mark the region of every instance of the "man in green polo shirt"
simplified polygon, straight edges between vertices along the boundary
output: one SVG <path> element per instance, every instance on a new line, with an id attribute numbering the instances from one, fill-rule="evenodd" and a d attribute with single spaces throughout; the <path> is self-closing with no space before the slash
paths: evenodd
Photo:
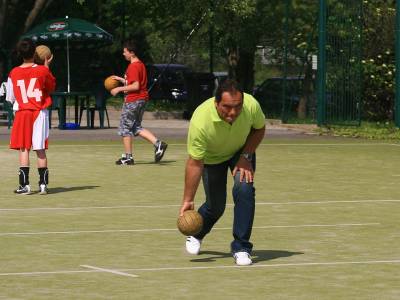
<path id="1" fill-rule="evenodd" d="M 227 185 L 227 170 L 230 169 L 234 180 L 234 185 L 232 191 L 235 208 L 234 206 L 233 240 L 231 244 L 231 250 L 237 265 L 248 265 L 252 264 L 251 257 L 252 245 L 250 241 L 255 209 L 255 190 L 253 186 L 253 180 L 255 168 L 255 150 L 263 139 L 265 131 L 265 117 L 258 102 L 250 95 L 242 92 L 237 82 L 233 80 L 227 80 L 219 86 L 215 98 L 208 99 L 196 109 L 190 122 L 187 145 L 189 157 L 186 164 L 184 192 L 180 215 L 185 211 L 194 209 L 194 199 L 201 177 L 202 179 L 207 201 L 198 209 L 204 220 L 204 224 L 201 232 L 195 236 L 188 236 L 186 242 L 186 251 L 191 254 L 198 254 L 203 239 L 211 230 L 214 225 L 223 214 L 226 206 Z"/>

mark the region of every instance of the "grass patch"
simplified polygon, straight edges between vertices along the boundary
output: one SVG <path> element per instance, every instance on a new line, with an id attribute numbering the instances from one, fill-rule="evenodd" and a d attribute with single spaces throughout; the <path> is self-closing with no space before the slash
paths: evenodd
<path id="1" fill-rule="evenodd" d="M 110 97 L 109 99 L 108 97 L 106 104 L 107 102 L 107 106 L 110 106 L 116 109 L 120 109 L 122 106 L 123 102 L 123 98 L 121 97 Z"/>
<path id="2" fill-rule="evenodd" d="M 322 135 L 327 135 L 347 137 L 364 138 L 368 139 L 381 140 L 396 140 L 400 139 L 400 129 L 395 126 L 393 122 L 364 122 L 359 126 L 337 126 L 335 125 L 327 127 L 321 127 L 316 130 Z"/>
<path id="3" fill-rule="evenodd" d="M 186 108 L 186 103 L 172 102 L 169 100 L 151 100 L 147 103 L 146 107 L 146 111 L 164 111 L 168 112 L 173 111 L 184 111 Z M 111 97 L 107 99 L 107 106 L 110 106 L 117 109 L 121 109 L 122 107 L 123 101 L 122 97 Z"/>
<path id="4" fill-rule="evenodd" d="M 315 119 L 310 117 L 308 118 L 301 119 L 296 117 L 289 117 L 286 123 L 289 124 L 316 124 L 316 120 Z"/>

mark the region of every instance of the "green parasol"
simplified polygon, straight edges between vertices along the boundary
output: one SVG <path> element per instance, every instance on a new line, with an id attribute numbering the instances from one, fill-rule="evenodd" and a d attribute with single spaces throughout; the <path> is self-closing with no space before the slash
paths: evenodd
<path id="1" fill-rule="evenodd" d="M 93 47 L 98 47 L 112 44 L 113 38 L 111 34 L 94 24 L 81 19 L 69 18 L 67 16 L 64 18 L 51 20 L 38 25 L 22 36 L 22 38 L 30 38 L 37 43 L 52 45 L 60 44 L 61 41 L 66 43 L 67 63 L 67 72 L 68 78 L 67 87 L 69 93 L 70 91 L 70 73 L 69 48 L 73 45 L 83 45 L 88 48 Z"/>

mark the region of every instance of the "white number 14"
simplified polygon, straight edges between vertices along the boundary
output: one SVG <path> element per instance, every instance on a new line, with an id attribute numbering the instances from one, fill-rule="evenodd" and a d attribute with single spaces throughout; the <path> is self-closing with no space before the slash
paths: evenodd
<path id="1" fill-rule="evenodd" d="M 42 93 L 41 89 L 35 88 L 34 89 L 37 78 L 31 78 L 29 82 L 28 89 L 26 89 L 26 88 L 24 80 L 17 80 L 17 85 L 20 89 L 23 102 L 24 103 L 28 103 L 28 97 L 31 98 L 35 98 L 36 101 L 39 102 L 41 101 Z"/>

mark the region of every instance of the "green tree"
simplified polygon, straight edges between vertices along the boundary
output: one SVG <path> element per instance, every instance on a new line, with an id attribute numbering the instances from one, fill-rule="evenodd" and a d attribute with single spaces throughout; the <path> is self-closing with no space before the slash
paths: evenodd
<path id="1" fill-rule="evenodd" d="M 33 24 L 40 14 L 44 12 L 52 2 L 52 0 L 18 1 L 18 0 L 10 1 L 12 0 L 2 0 L 0 3 L 0 81 L 7 71 L 8 67 L 7 63 L 10 52 L 14 47 L 20 35 L 26 31 Z"/>
<path id="2" fill-rule="evenodd" d="M 215 19 L 219 51 L 226 59 L 229 69 L 229 75 L 239 81 L 247 92 L 251 92 L 254 86 L 254 73 L 255 53 L 258 45 L 266 40 L 275 40 L 278 33 L 281 32 L 282 8 L 282 1 L 248 0 L 243 1 L 237 0 L 228 0 L 216 8 L 216 14 Z"/>
<path id="3" fill-rule="evenodd" d="M 375 0 L 366 0 L 364 4 L 364 58 L 363 62 L 364 68 L 364 119 L 376 121 L 389 120 L 393 120 L 394 97 L 395 53 L 395 47 L 394 43 L 395 37 L 395 1 Z"/>

